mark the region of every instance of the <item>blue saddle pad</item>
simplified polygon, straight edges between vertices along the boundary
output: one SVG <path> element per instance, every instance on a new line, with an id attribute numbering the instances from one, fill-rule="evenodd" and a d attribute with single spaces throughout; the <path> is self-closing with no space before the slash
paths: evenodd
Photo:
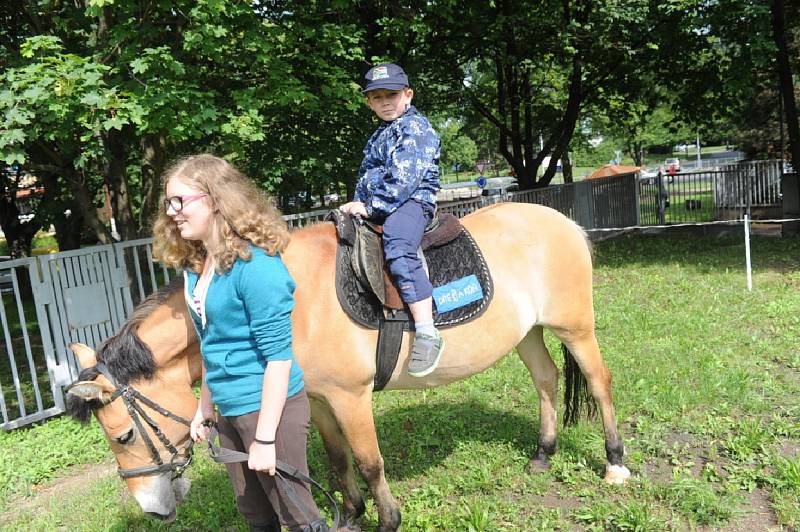
<path id="1" fill-rule="evenodd" d="M 434 288 L 434 322 L 437 328 L 445 328 L 468 322 L 478 317 L 485 311 L 493 296 L 493 284 L 490 272 L 481 252 L 473 238 L 466 229 L 462 229 L 459 235 L 449 243 L 440 246 L 428 248 L 424 253 L 428 263 L 430 280 Z M 384 314 L 383 307 L 375 295 L 361 287 L 351 267 L 352 247 L 340 241 L 337 249 L 336 282 L 338 299 L 344 311 L 355 321 L 368 328 L 377 329 Z M 406 330 L 414 329 L 410 318 L 405 325 Z"/>

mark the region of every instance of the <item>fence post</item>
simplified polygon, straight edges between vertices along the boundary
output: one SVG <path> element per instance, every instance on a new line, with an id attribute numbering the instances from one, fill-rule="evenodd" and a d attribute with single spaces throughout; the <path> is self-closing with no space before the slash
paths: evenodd
<path id="1" fill-rule="evenodd" d="M 757 178 L 757 174 L 756 165 L 752 165 L 752 171 L 746 173 L 746 216 L 751 219 L 752 215 L 751 211 L 752 201 L 753 183 Z"/>
<path id="2" fill-rule="evenodd" d="M 665 225 L 665 214 L 666 192 L 663 181 L 663 175 L 660 169 L 657 175 L 658 195 L 657 207 L 658 221 L 658 225 Z"/>
<path id="3" fill-rule="evenodd" d="M 591 181 L 585 180 L 574 183 L 575 189 L 574 201 L 575 217 L 575 221 L 585 229 L 595 229 L 592 195 L 592 186 Z"/>

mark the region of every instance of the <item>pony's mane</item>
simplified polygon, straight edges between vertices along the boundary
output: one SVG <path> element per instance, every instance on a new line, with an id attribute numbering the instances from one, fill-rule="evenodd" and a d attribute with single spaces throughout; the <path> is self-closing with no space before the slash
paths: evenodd
<path id="1" fill-rule="evenodd" d="M 154 310 L 162 305 L 177 292 L 183 291 L 183 276 L 177 276 L 170 283 L 153 293 L 138 305 L 117 334 L 105 340 L 96 350 L 97 362 L 104 362 L 118 383 L 127 384 L 136 379 L 151 379 L 157 368 L 152 352 L 137 334 L 138 327 L 151 315 Z M 84 401 L 67 394 L 67 410 L 70 415 L 83 422 L 88 421 L 92 410 L 100 406 L 99 401 Z M 93 381 L 100 373 L 95 366 L 81 370 L 77 381 Z"/>

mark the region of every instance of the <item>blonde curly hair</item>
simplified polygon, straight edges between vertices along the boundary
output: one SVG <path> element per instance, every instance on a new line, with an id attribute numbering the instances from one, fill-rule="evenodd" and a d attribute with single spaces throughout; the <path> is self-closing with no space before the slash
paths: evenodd
<path id="1" fill-rule="evenodd" d="M 215 210 L 215 225 L 219 231 L 220 240 L 224 243 L 223 250 L 212 256 L 218 274 L 230 269 L 237 258 L 251 259 L 250 243 L 264 250 L 270 255 L 282 252 L 289 242 L 289 232 L 286 224 L 271 198 L 231 164 L 221 158 L 208 154 L 198 154 L 181 159 L 172 165 L 163 177 L 163 188 L 172 179 L 177 179 L 208 194 Z M 201 241 L 183 239 L 175 221 L 161 208 L 153 224 L 153 256 L 169 267 L 192 270 L 198 272 L 202 271 L 207 252 Z"/>

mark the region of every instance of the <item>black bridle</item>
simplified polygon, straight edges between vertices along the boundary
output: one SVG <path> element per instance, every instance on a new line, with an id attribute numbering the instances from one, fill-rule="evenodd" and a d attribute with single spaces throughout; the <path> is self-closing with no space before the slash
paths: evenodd
<path id="1" fill-rule="evenodd" d="M 119 384 L 103 362 L 98 362 L 95 367 L 100 374 L 110 381 L 115 388 L 106 405 L 121 397 L 139 433 L 143 438 L 155 463 L 151 465 L 126 469 L 118 468 L 118 473 L 123 479 L 167 472 L 171 472 L 173 480 L 181 476 L 185 470 L 192 462 L 193 442 L 189 436 L 182 455 L 178 449 L 160 429 L 157 423 L 148 415 L 137 400 L 163 416 L 190 427 L 191 422 L 152 401 L 131 386 Z M 334 522 L 332 530 L 336 530 L 340 519 L 339 510 L 335 498 L 316 481 L 292 465 L 276 459 L 276 475 L 282 482 L 287 482 L 284 474 L 318 488 L 330 501 L 334 514 Z M 217 435 L 216 423 L 206 419 L 205 425 L 212 430 L 207 438 L 210 457 L 218 463 L 229 463 L 246 462 L 250 456 L 246 453 L 218 447 L 213 443 Z M 170 462 L 165 463 L 143 425 L 142 420 L 150 427 L 156 436 L 171 454 Z M 288 483 L 287 492 L 293 503 L 303 509 L 292 485 Z M 74 382 L 64 389 L 67 393 L 78 382 Z"/>
<path id="2" fill-rule="evenodd" d="M 185 470 L 192 462 L 193 442 L 187 435 L 187 441 L 179 450 L 160 429 L 158 425 L 145 411 L 139 403 L 143 404 L 163 416 L 190 427 L 191 422 L 152 401 L 131 386 L 119 384 L 103 362 L 98 362 L 95 367 L 99 373 L 111 382 L 115 389 L 107 403 L 111 403 L 118 398 L 122 399 L 129 414 L 135 425 L 138 432 L 144 440 L 153 460 L 154 464 L 135 468 L 124 469 L 118 467 L 118 473 L 123 479 L 167 472 L 171 472 L 173 480 L 181 476 Z M 144 426 L 143 421 L 149 426 L 158 439 L 171 454 L 170 461 L 165 463 L 155 445 Z M 77 383 L 72 383 L 66 391 Z"/>

